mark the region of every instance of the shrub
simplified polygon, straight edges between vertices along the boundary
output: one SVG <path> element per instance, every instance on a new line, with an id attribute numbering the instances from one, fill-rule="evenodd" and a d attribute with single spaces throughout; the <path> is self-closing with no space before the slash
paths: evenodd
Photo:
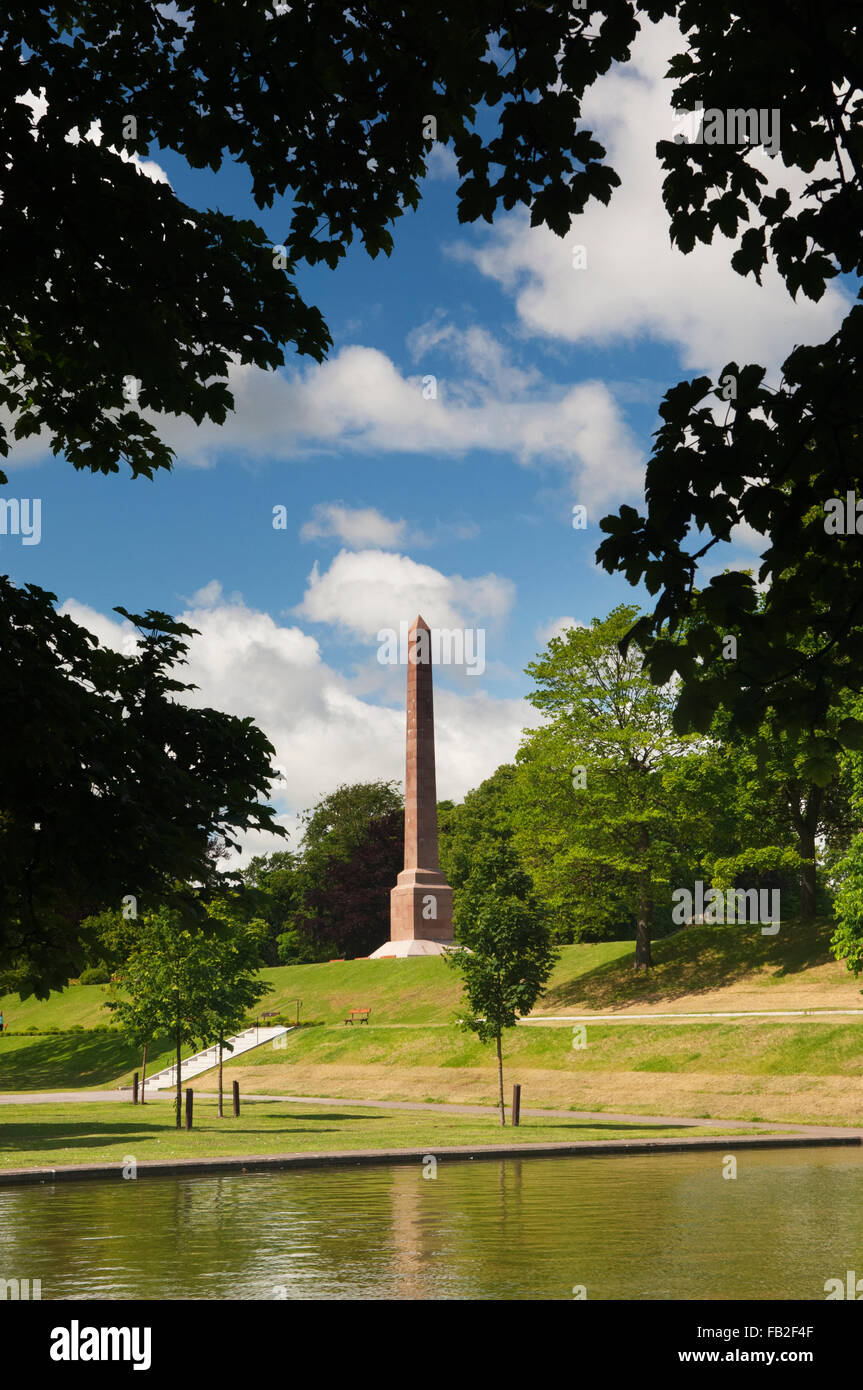
<path id="1" fill-rule="evenodd" d="M 79 978 L 78 983 L 84 985 L 106 984 L 110 983 L 111 978 L 110 973 L 107 967 L 103 965 L 95 965 L 83 971 Z"/>

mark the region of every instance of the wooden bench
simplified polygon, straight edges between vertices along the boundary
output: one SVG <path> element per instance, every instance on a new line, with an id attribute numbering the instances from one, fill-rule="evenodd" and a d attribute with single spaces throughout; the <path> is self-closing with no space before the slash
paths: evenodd
<path id="1" fill-rule="evenodd" d="M 344 1020 L 345 1024 L 352 1024 L 356 1021 L 362 1023 L 369 1023 L 370 1008 L 351 1008 L 349 1017 Z"/>
<path id="2" fill-rule="evenodd" d="M 262 1013 L 260 1016 L 262 1019 L 266 1019 L 279 1016 L 279 1011 L 275 1010 Z"/>

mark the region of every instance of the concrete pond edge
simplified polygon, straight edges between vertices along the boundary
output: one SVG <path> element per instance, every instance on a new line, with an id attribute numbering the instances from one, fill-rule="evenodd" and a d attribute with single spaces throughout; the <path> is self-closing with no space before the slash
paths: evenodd
<path id="1" fill-rule="evenodd" d="M 533 1143 L 411 1148 L 407 1149 L 338 1151 L 330 1153 L 295 1153 L 145 1161 L 136 1164 L 137 1177 L 200 1175 L 227 1173 L 261 1173 L 292 1170 L 421 1163 L 433 1156 L 439 1161 L 468 1161 L 523 1157 L 593 1157 L 605 1155 L 642 1155 L 674 1152 L 755 1149 L 775 1149 L 860 1146 L 863 1141 L 859 1135 L 839 1136 L 792 1135 L 731 1135 L 725 1136 L 589 1141 L 558 1141 Z M 121 1160 L 111 1163 L 71 1165 L 0 1170 L 0 1186 L 52 1184 L 65 1181 L 121 1179 L 128 1163 Z"/>

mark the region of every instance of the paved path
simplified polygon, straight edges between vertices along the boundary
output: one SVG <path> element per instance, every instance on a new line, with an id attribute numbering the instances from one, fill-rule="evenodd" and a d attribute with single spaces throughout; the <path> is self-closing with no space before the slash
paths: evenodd
<path id="1" fill-rule="evenodd" d="M 614 1125 L 634 1125 L 680 1127 L 714 1127 L 743 1128 L 754 1132 L 765 1130 L 827 1138 L 863 1138 L 863 1128 L 794 1124 L 777 1121 L 754 1121 L 720 1117 L 702 1117 L 636 1114 L 602 1111 L 588 1112 L 558 1109 L 522 1107 L 521 1115 Z M 275 1102 L 320 1106 L 340 1106 L 402 1111 L 422 1111 L 458 1115 L 487 1117 L 496 1113 L 495 1108 L 488 1105 L 307 1096 L 243 1093 L 242 1101 Z M 115 1090 L 0 1094 L 0 1104 L 22 1104 L 130 1102 L 129 1093 Z M 215 1098 L 216 1092 L 197 1092 L 202 1097 Z"/>
<path id="2" fill-rule="evenodd" d="M 701 1019 L 708 1020 L 720 1018 L 775 1018 L 796 1017 L 863 1016 L 863 1008 L 850 1008 L 785 1010 L 669 1012 L 568 1015 L 555 1016 L 533 1015 L 516 1020 L 519 1025 L 556 1023 L 625 1022 L 649 1022 L 659 1019 Z"/>

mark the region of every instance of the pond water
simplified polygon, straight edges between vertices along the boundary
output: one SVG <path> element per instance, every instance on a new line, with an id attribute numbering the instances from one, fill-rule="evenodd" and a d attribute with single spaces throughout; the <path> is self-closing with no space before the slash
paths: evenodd
<path id="1" fill-rule="evenodd" d="M 588 1299 L 825 1299 L 824 1282 L 854 1269 L 863 1277 L 863 1150 L 851 1149 L 738 1152 L 737 1179 L 723 1178 L 722 1152 L 586 1158 L 537 1158 L 439 1162 L 436 1178 L 425 1178 L 422 1165 L 70 1183 L 0 1191 L 0 1278 L 41 1278 L 43 1299 L 573 1299 L 575 1286 L 584 1285 Z"/>

